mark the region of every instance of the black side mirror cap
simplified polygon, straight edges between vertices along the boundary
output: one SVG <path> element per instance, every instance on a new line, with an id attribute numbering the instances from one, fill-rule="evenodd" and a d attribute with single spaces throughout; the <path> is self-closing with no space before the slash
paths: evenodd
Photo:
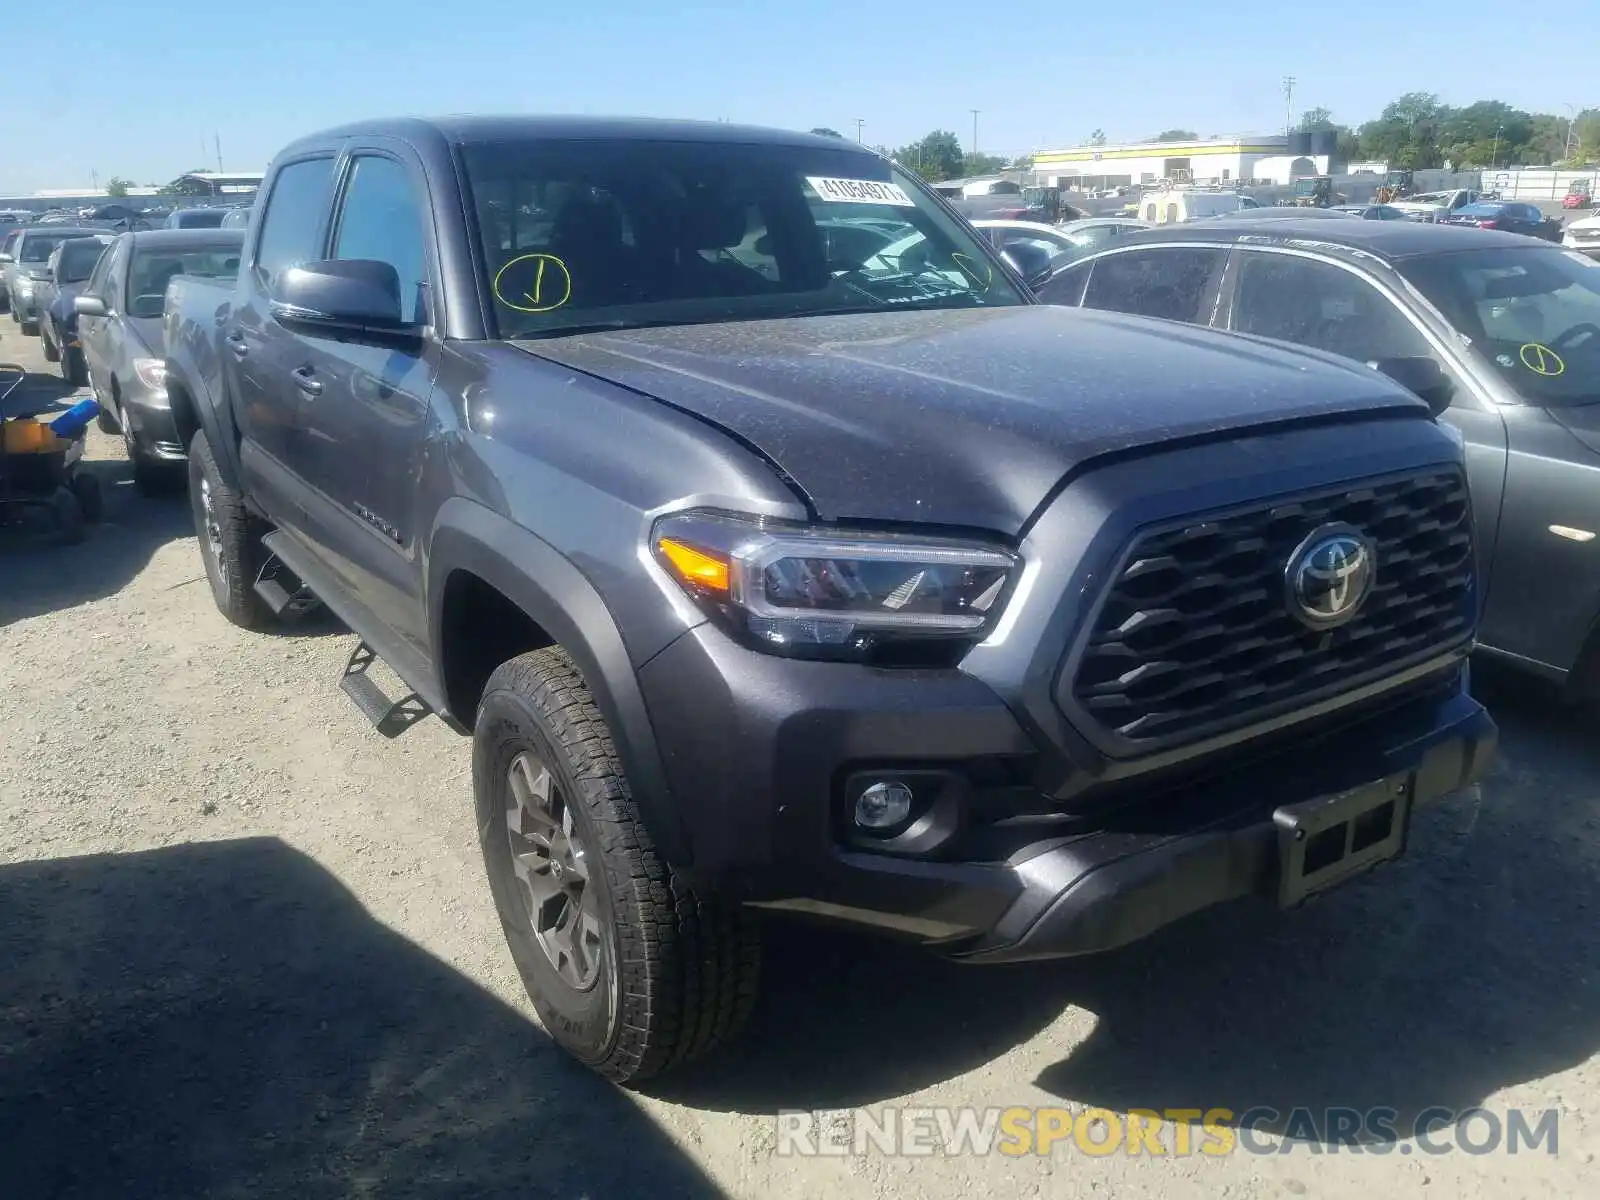
<path id="1" fill-rule="evenodd" d="M 1047 282 L 1054 272 L 1054 261 L 1049 252 L 1036 244 L 1020 241 L 1015 241 L 1007 245 L 1002 252 L 1003 256 L 1031 288 L 1036 288 Z"/>
<path id="2" fill-rule="evenodd" d="M 353 334 L 404 334 L 413 330 L 402 320 L 399 278 L 392 264 L 373 260 L 326 260 L 310 262 L 285 270 L 279 280 L 270 306 L 273 316 L 283 324 Z"/>
<path id="3" fill-rule="evenodd" d="M 1434 417 L 1439 417 L 1448 409 L 1455 392 L 1454 385 L 1440 364 L 1433 358 L 1426 356 L 1412 356 L 1379 360 L 1368 364 L 1416 395 L 1425 402 Z"/>

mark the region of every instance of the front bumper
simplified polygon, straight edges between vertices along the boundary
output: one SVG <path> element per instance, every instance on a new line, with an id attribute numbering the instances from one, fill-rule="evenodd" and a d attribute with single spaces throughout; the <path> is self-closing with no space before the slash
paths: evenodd
<path id="1" fill-rule="evenodd" d="M 1111 949 L 1201 909 L 1243 896 L 1278 897 L 1284 892 L 1277 815 L 1286 806 L 1381 782 L 1407 797 L 1397 829 L 1402 843 L 1408 810 L 1476 781 L 1491 761 L 1498 736 L 1493 721 L 1465 690 L 1466 665 L 1457 659 L 1402 692 L 1317 730 L 1248 746 L 1143 786 L 1116 785 L 1096 806 L 1065 802 L 1041 789 L 1041 748 L 993 691 L 960 671 L 890 671 L 778 659 L 739 647 L 704 625 L 678 639 L 640 672 L 671 788 L 695 849 L 691 876 L 753 904 L 897 933 L 960 957 L 993 961 L 1069 956 Z M 865 779 L 901 779 L 931 798 L 906 833 L 881 844 L 854 829 L 848 817 Z"/>

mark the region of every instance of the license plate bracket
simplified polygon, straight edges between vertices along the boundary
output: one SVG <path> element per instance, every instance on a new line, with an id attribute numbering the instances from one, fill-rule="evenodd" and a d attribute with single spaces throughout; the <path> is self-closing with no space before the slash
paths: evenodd
<path id="1" fill-rule="evenodd" d="M 1278 808 L 1273 815 L 1279 846 L 1278 901 L 1283 907 L 1293 907 L 1403 852 L 1409 825 L 1412 793 L 1411 780 L 1405 775 L 1381 780 L 1341 793 Z"/>

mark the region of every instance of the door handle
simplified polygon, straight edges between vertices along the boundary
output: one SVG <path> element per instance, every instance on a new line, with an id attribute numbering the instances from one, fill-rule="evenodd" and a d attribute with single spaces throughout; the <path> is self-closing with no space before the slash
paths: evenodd
<path id="1" fill-rule="evenodd" d="M 227 334 L 225 339 L 231 352 L 239 359 L 245 358 L 248 353 L 248 347 L 242 334 L 235 331 Z"/>
<path id="2" fill-rule="evenodd" d="M 323 383 L 314 378 L 314 369 L 309 366 L 302 366 L 291 372 L 295 380 L 297 388 L 308 398 L 313 398 L 320 395 L 323 390 Z"/>

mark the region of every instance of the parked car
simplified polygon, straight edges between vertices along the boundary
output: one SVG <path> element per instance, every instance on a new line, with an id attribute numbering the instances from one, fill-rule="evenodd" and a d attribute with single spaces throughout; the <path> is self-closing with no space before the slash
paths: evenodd
<path id="1" fill-rule="evenodd" d="M 226 214 L 230 210 L 220 207 L 195 207 L 175 209 L 165 218 L 164 227 L 168 229 L 196 229 L 220 227 Z"/>
<path id="2" fill-rule="evenodd" d="M 1287 905 L 1401 852 L 1411 806 L 1477 778 L 1493 754 L 1494 724 L 1467 692 L 1464 665 L 1478 611 L 1462 447 L 1415 397 L 1376 371 L 1265 342 L 1038 305 L 1006 261 L 911 173 L 844 139 L 700 123 L 521 117 L 366 122 L 299 140 L 270 165 L 236 281 L 175 280 L 164 325 L 173 415 L 190 448 L 190 491 L 204 572 L 224 616 L 260 628 L 324 602 L 361 638 L 342 685 L 380 730 L 394 735 L 431 710 L 473 737 L 473 786 L 488 880 L 517 967 L 551 1037 L 609 1078 L 633 1083 L 691 1060 L 731 1034 L 755 1002 L 760 946 L 754 909 L 794 912 L 910 938 L 977 963 L 1103 951 L 1224 899 L 1254 894 Z M 853 202 L 916 228 L 921 248 L 884 268 L 829 263 L 819 220 Z M 393 704 L 365 671 L 381 656 L 415 694 Z M 508 198 L 535 194 L 556 208 L 527 222 Z M 766 254 L 764 273 L 733 253 Z"/>
<path id="3" fill-rule="evenodd" d="M 219 227 L 224 228 L 245 229 L 248 225 L 252 210 L 248 208 L 227 208 L 220 222 Z"/>
<path id="4" fill-rule="evenodd" d="M 1348 213 L 1369 220 L 1405 220 L 1410 219 L 1406 213 L 1390 204 L 1373 204 L 1334 205 L 1335 210 Z"/>
<path id="5" fill-rule="evenodd" d="M 1477 227 L 1541 238 L 1550 241 L 1560 241 L 1562 223 L 1559 218 L 1546 217 L 1537 206 L 1528 203 L 1499 201 L 1482 201 L 1463 207 L 1439 219 L 1441 223 Z"/>
<path id="6" fill-rule="evenodd" d="M 1049 257 L 1053 267 L 1072 261 L 1115 237 L 1135 229 L 1148 228 L 1141 223 L 1121 218 L 1089 218 L 1056 225 L 1010 220 L 976 220 L 971 223 L 1002 252 L 1019 243 L 1031 243 L 1043 250 Z"/>
<path id="7" fill-rule="evenodd" d="M 59 363 L 64 379 L 78 387 L 88 382 L 77 332 L 77 316 L 74 301 L 84 288 L 105 249 L 115 238 L 109 233 L 89 237 L 70 239 L 59 244 L 50 256 L 43 279 L 36 281 L 35 302 L 38 313 L 43 354 L 47 361 Z"/>
<path id="8" fill-rule="evenodd" d="M 1600 260 L 1600 215 L 1573 221 L 1564 226 L 1562 244 L 1566 247 Z"/>
<path id="9" fill-rule="evenodd" d="M 1163 317 L 1285 341 L 1366 363 L 1411 360 L 1424 393 L 1451 393 L 1443 418 L 1465 437 L 1487 600 L 1479 636 L 1484 651 L 1564 684 L 1574 699 L 1600 699 L 1600 563 L 1589 545 L 1600 531 L 1594 498 L 1600 485 L 1600 269 L 1578 255 L 1514 234 L 1406 222 L 1282 223 L 1267 231 L 1260 223 L 1222 222 L 1139 235 L 1058 273 L 1043 294 L 1051 302 Z"/>
<path id="10" fill-rule="evenodd" d="M 1437 222 L 1443 217 L 1484 198 L 1478 191 L 1469 189 L 1449 189 L 1434 192 L 1422 193 L 1391 201 L 1392 206 L 1407 214 L 1409 219 L 1426 222 Z"/>
<path id="11" fill-rule="evenodd" d="M 23 334 L 32 336 L 38 333 L 38 315 L 35 300 L 36 272 L 43 272 L 51 254 L 61 242 L 75 238 L 93 235 L 104 231 L 90 227 L 74 227 L 63 224 L 46 224 L 34 223 L 13 229 L 0 248 L 0 268 L 4 268 L 0 282 L 5 292 L 13 321 L 21 324 Z"/>
<path id="12" fill-rule="evenodd" d="M 1563 198 L 1563 209 L 1581 209 L 1592 207 L 1593 203 L 1592 191 L 1590 182 L 1586 180 L 1574 180 Z"/>
<path id="13" fill-rule="evenodd" d="M 74 304 L 78 319 L 79 336 L 88 380 L 101 406 L 100 426 L 106 432 L 121 432 L 137 486 L 143 492 L 159 492 L 182 481 L 186 446 L 176 430 L 166 390 L 162 321 L 167 285 L 180 274 L 231 280 L 238 268 L 242 236 L 236 231 L 192 229 L 133 232 L 121 235 L 104 254 Z"/>

